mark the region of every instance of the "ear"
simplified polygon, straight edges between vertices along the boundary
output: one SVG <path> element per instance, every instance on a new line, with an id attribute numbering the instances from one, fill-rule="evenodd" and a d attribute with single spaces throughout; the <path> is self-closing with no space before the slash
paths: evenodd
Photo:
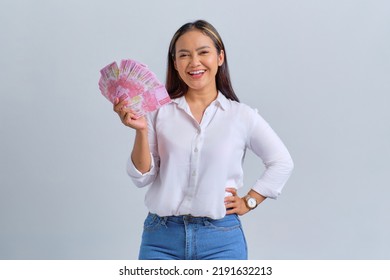
<path id="1" fill-rule="evenodd" d="M 219 55 L 218 56 L 218 66 L 222 66 L 223 62 L 224 64 L 225 53 L 224 55 L 224 50 L 221 50 Z"/>

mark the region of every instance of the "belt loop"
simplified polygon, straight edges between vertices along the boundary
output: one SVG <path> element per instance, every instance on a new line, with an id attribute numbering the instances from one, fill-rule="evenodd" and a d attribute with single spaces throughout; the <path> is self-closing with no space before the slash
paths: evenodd
<path id="1" fill-rule="evenodd" d="M 164 227 L 168 227 L 166 225 L 167 219 L 168 221 L 168 216 L 163 216 L 165 217 L 162 217 L 161 221 L 161 225 L 166 226 Z"/>

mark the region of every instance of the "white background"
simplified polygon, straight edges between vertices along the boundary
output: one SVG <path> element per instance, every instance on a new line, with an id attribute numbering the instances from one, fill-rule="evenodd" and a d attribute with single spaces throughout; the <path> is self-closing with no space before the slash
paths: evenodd
<path id="1" fill-rule="evenodd" d="M 136 189 L 125 172 L 125 164 L 132 146 L 134 133 L 120 123 L 110 104 L 100 93 L 98 88 L 99 70 L 110 62 L 129 57 L 146 63 L 164 82 L 168 44 L 174 32 L 184 23 L 198 19 L 206 19 L 218 29 L 225 43 L 234 88 L 241 101 L 259 109 L 260 114 L 271 124 L 290 150 L 295 163 L 295 171 L 278 201 L 268 200 L 254 211 L 242 217 L 251 259 L 390 259 L 389 189 L 390 127 L 389 95 L 390 91 L 390 2 L 377 0 L 229 1 L 225 0 L 171 1 L 80 0 L 55 1 L 1 0 L 0 5 L 0 170 L 0 259 L 137 259 L 143 221 L 147 212 L 142 202 L 146 189 Z M 247 189 L 262 172 L 261 162 L 249 153 L 245 167 Z"/>

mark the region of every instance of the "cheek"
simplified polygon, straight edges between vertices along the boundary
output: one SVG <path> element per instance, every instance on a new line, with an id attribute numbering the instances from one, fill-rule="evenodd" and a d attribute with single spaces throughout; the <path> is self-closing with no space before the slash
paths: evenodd
<path id="1" fill-rule="evenodd" d="M 176 70 L 179 72 L 183 71 L 183 63 L 180 63 L 180 60 L 178 63 L 177 60 L 174 64 Z"/>
<path id="2" fill-rule="evenodd" d="M 210 67 L 214 68 L 218 68 L 219 62 L 218 57 L 214 56 L 216 57 L 211 57 L 207 59 L 207 63 Z"/>
<path id="3" fill-rule="evenodd" d="M 176 63 L 176 69 L 178 73 L 181 78 L 185 78 L 184 77 L 186 74 L 186 66 L 185 68 L 182 64 L 178 63 L 177 65 Z"/>

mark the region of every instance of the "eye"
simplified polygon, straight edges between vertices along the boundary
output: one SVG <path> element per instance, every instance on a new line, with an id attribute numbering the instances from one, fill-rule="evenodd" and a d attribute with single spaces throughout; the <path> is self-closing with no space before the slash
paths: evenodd
<path id="1" fill-rule="evenodd" d="M 179 58 L 183 58 L 189 56 L 189 55 L 185 53 L 181 53 L 179 56 Z"/>
<path id="2" fill-rule="evenodd" d="M 201 50 L 200 55 L 206 55 L 210 52 L 206 50 L 202 51 Z"/>

